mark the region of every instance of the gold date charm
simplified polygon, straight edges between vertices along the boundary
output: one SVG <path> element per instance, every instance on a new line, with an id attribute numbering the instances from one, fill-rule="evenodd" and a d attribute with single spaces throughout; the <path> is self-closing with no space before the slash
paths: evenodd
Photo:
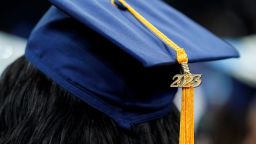
<path id="1" fill-rule="evenodd" d="M 172 87 L 197 87 L 201 85 L 202 81 L 201 79 L 202 75 L 203 74 L 191 74 L 187 63 L 182 63 L 181 66 L 182 66 L 183 74 L 178 74 L 174 76 L 172 80 L 174 80 L 174 82 L 169 86 Z"/>
<path id="2" fill-rule="evenodd" d="M 203 82 L 201 80 L 202 74 L 178 74 L 173 77 L 174 82 L 169 86 L 171 87 L 196 87 L 201 86 L 199 85 Z"/>

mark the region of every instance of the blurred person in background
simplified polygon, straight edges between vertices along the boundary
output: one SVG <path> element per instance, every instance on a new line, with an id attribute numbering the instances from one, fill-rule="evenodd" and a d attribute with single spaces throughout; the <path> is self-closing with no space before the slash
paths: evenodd
<path id="1" fill-rule="evenodd" d="M 242 144 L 255 144 L 256 140 L 256 99 L 254 99 L 250 104 L 250 105 L 247 112 L 246 121 L 246 133 Z"/>

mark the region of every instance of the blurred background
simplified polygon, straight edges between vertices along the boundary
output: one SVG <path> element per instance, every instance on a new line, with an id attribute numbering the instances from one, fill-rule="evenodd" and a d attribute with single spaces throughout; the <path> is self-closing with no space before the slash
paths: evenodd
<path id="1" fill-rule="evenodd" d="M 236 59 L 196 64 L 192 65 L 193 71 L 203 73 L 203 83 L 201 87 L 196 89 L 195 105 L 196 123 L 196 144 L 256 144 L 256 0 L 164 0 L 169 4 L 177 9 L 215 34 L 221 37 L 235 47 L 240 53 L 241 57 Z M 0 9 L 0 74 L 7 65 L 23 54 L 27 39 L 33 27 L 44 13 L 50 6 L 49 2 L 45 0 L 6 0 L 1 2 Z M 179 96 L 175 101 L 179 107 Z"/>

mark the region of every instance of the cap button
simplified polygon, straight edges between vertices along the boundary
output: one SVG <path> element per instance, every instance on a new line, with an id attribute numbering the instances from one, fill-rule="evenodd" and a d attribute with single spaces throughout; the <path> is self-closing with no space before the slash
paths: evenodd
<path id="1" fill-rule="evenodd" d="M 120 0 L 112 0 L 112 3 L 120 9 L 123 10 L 127 10 L 127 8 L 120 2 L 118 1 Z"/>

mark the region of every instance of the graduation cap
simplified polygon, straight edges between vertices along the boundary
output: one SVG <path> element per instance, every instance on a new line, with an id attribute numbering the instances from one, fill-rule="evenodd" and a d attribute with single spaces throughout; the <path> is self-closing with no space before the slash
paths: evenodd
<path id="1" fill-rule="evenodd" d="M 178 87 L 183 87 L 183 105 L 181 113 L 181 128 L 180 143 L 192 144 L 194 139 L 193 132 L 193 87 L 200 85 L 200 79 L 201 75 L 192 75 L 189 70 L 188 62 L 195 62 L 221 59 L 225 58 L 238 57 L 238 53 L 229 45 L 206 30 L 176 10 L 159 0 L 151 0 L 150 2 L 143 0 L 60 0 L 50 0 L 53 5 L 41 20 L 32 33 L 29 39 L 25 54 L 29 61 L 52 80 L 71 93 L 89 105 L 111 117 L 118 125 L 124 128 L 129 128 L 134 125 L 166 116 L 171 109 L 172 101 Z M 180 64 L 182 65 L 183 73 L 180 75 Z"/>

